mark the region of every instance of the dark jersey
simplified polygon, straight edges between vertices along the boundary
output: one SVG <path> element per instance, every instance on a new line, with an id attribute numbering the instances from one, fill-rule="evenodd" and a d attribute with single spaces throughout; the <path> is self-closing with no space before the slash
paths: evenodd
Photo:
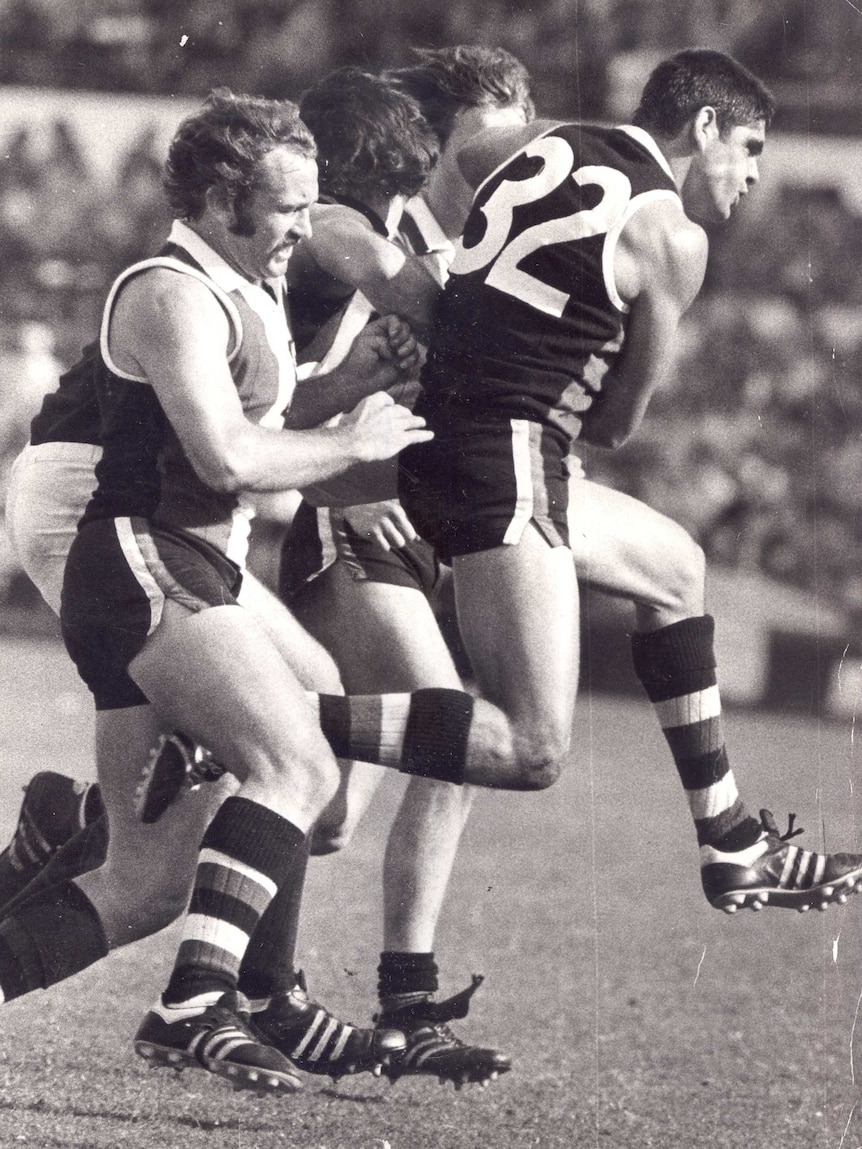
<path id="1" fill-rule="evenodd" d="M 622 228 L 640 206 L 659 198 L 680 198 L 669 168 L 651 138 L 640 129 L 567 124 L 552 128 L 534 140 L 492 174 L 478 190 L 441 299 L 423 380 L 426 392 L 422 413 L 449 408 L 458 416 L 489 422 L 525 419 L 545 424 L 571 440 L 580 432 L 580 415 L 589 407 L 623 342 L 626 307 L 616 291 L 613 273 L 614 250 Z"/>
<path id="2" fill-rule="evenodd" d="M 93 376 L 99 365 L 98 343 L 93 343 L 83 350 L 81 361 L 60 377 L 58 389 L 44 397 L 40 410 L 31 422 L 30 441 L 35 445 L 56 442 L 72 442 L 96 446 L 100 444 L 100 418 Z"/>
<path id="3" fill-rule="evenodd" d="M 323 276 L 330 290 L 325 292 L 318 290 L 319 284 L 288 285 L 288 303 L 291 328 L 299 359 L 303 362 L 306 358 L 304 351 L 327 325 L 334 331 L 347 311 L 355 294 L 354 290 L 344 284 L 344 290 L 334 289 L 332 281 L 328 276 Z M 389 234 L 384 222 L 377 213 L 360 202 L 348 197 L 322 197 L 319 202 L 330 205 L 337 204 L 351 208 L 367 219 L 376 233 L 388 239 Z"/>

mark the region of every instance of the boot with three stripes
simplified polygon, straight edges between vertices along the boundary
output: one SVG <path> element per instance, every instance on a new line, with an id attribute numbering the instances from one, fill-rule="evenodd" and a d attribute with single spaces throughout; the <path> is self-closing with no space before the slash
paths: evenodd
<path id="1" fill-rule="evenodd" d="M 765 907 L 793 908 L 802 913 L 814 907 L 822 911 L 833 903 L 844 904 L 849 896 L 862 890 L 862 855 L 845 853 L 823 854 L 803 849 L 788 842 L 804 831 L 793 828 L 794 815 L 790 815 L 788 830 L 781 836 L 773 816 L 768 810 L 760 810 L 763 834 L 754 845 L 736 852 L 722 852 L 707 844 L 701 847 L 701 874 L 704 891 L 711 905 L 730 914 L 745 908 L 758 911 Z"/>
<path id="2" fill-rule="evenodd" d="M 441 1085 L 452 1080 L 457 1090 L 467 1083 L 486 1085 L 511 1069 L 511 1058 L 495 1049 L 468 1044 L 454 1034 L 447 1023 L 467 1016 L 470 999 L 484 979 L 481 975 L 473 975 L 472 984 L 464 990 L 438 1003 L 428 995 L 417 1001 L 384 1009 L 375 1019 L 378 1026 L 396 1027 L 405 1034 L 407 1045 L 405 1054 L 384 1071 L 392 1083 L 406 1075 L 427 1075 L 437 1077 Z"/>
<path id="3" fill-rule="evenodd" d="M 248 1001 L 239 992 L 224 993 L 214 1004 L 167 1007 L 160 999 L 145 1016 L 134 1039 L 134 1050 L 154 1068 L 165 1067 L 180 1071 L 189 1068 L 202 1069 L 228 1080 L 236 1090 L 247 1090 L 263 1094 L 282 1094 L 294 1092 L 301 1087 L 301 1080 L 291 1062 L 276 1049 L 265 1043 L 250 1025 Z"/>
<path id="4" fill-rule="evenodd" d="M 308 1073 L 328 1075 L 335 1080 L 343 1076 L 368 1071 L 376 1076 L 396 1063 L 405 1050 L 405 1037 L 397 1028 L 359 1028 L 340 1020 L 323 1006 L 309 999 L 304 974 L 299 970 L 296 985 L 288 992 L 275 996 L 259 1011 L 252 1013 L 253 1024 L 259 1033 L 298 1067 Z"/>

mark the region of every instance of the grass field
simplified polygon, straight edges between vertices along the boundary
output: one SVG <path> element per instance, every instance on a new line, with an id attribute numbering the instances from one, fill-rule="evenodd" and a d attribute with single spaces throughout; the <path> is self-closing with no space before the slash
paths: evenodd
<path id="1" fill-rule="evenodd" d="M 488 978 L 460 1031 L 510 1051 L 516 1068 L 487 1090 L 442 1088 L 432 1079 L 408 1079 L 393 1087 L 364 1075 L 337 1084 L 309 1076 L 303 1093 L 280 1101 L 250 1099 L 201 1074 L 150 1072 L 131 1050 L 130 1040 L 141 1014 L 167 978 L 177 929 L 112 956 L 74 981 L 3 1007 L 0 1048 L 0 1146 L 161 1149 L 528 1149 L 650 1149 L 858 1149 L 862 1142 L 862 1107 L 857 1111 L 862 1058 L 854 1049 L 862 984 L 862 897 L 822 915 L 769 911 L 729 918 L 710 909 L 700 893 L 693 831 L 668 753 L 646 704 L 585 694 L 576 721 L 576 750 L 567 775 L 556 788 L 539 796 L 481 795 L 454 877 L 437 948 L 446 995 L 481 971 Z M 726 725 L 739 784 L 750 805 L 771 807 L 782 825 L 792 809 L 807 832 L 801 843 L 838 850 L 862 842 L 862 777 L 850 726 L 731 713 Z M 379 937 L 378 882 L 381 847 L 399 780 L 394 780 L 347 853 L 312 864 L 301 942 L 302 959 L 315 995 L 359 1021 L 373 1012 Z M 0 836 L 4 842 L 14 825 L 22 783 L 37 769 L 54 767 L 90 776 L 90 702 L 54 643 L 6 641 L 2 649 Z"/>

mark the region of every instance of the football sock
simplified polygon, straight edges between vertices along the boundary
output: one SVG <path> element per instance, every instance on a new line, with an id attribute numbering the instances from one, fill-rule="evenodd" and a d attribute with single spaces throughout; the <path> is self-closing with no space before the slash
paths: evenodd
<path id="1" fill-rule="evenodd" d="M 106 859 L 108 836 L 107 815 L 102 815 L 79 831 L 56 852 L 32 880 L 0 907 L 0 914 L 4 917 L 14 912 L 22 905 L 51 887 L 56 887 L 101 866 Z"/>
<path id="2" fill-rule="evenodd" d="M 38 988 L 47 988 L 79 972 L 108 954 L 109 947 L 98 913 L 86 895 L 71 881 L 58 886 L 54 886 L 33 897 L 0 922 L 0 1000 L 10 1000 Z"/>
<path id="3" fill-rule="evenodd" d="M 231 796 L 222 804 L 204 835 L 191 900 L 173 972 L 163 998 L 164 1005 L 175 1005 L 208 994 L 217 994 L 236 989 L 241 966 L 250 938 L 281 885 L 286 881 L 298 854 L 306 852 L 305 837 L 296 826 L 264 805 L 239 796 Z"/>
<path id="4" fill-rule="evenodd" d="M 317 694 L 308 695 L 318 714 L 320 726 L 336 757 L 364 761 L 397 768 L 404 773 L 455 783 L 463 783 L 468 741 L 473 711 L 473 698 L 465 692 L 440 688 L 426 688 L 407 694 L 338 696 Z"/>
<path id="5" fill-rule="evenodd" d="M 249 999 L 258 1000 L 289 992 L 297 985 L 299 978 L 294 965 L 301 903 L 309 853 L 309 840 L 307 836 L 302 845 L 296 848 L 293 867 L 267 908 L 252 934 L 240 967 L 238 988 Z"/>
<path id="6" fill-rule="evenodd" d="M 424 1001 L 438 990 L 438 969 L 433 952 L 422 953 L 391 951 L 382 951 L 378 968 L 378 996 L 384 1011 L 397 1009 Z"/>
<path id="7" fill-rule="evenodd" d="M 699 846 L 710 846 L 722 851 L 737 851 L 752 845 L 762 835 L 762 824 L 748 813 L 738 793 L 724 743 L 714 649 L 714 619 L 710 616 L 691 617 L 649 633 L 635 633 L 632 637 L 632 654 L 635 671 L 653 704 L 682 781 L 696 829 Z"/>

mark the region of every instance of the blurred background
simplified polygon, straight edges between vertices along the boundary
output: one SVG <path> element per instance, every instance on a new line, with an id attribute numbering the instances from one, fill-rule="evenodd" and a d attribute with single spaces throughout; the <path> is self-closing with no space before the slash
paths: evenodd
<path id="1" fill-rule="evenodd" d="M 843 0 L 452 0 L 0 0 L 0 491 L 41 397 L 96 331 L 104 290 L 118 269 L 158 246 L 167 224 L 159 183 L 164 146 L 179 119 L 214 85 L 290 98 L 333 67 L 354 62 L 374 69 L 408 61 L 411 47 L 480 42 L 507 47 L 531 69 L 539 114 L 620 122 L 630 114 L 645 76 L 661 56 L 695 44 L 731 52 L 771 85 L 780 108 L 762 165 L 762 184 L 731 224 L 715 233 L 706 289 L 686 320 L 675 378 L 653 403 L 645 425 L 629 448 L 589 459 L 590 474 L 642 499 L 684 524 L 705 547 L 725 643 L 735 644 L 736 671 L 726 693 L 742 700 L 856 713 L 862 629 L 862 388 L 862 10 Z M 53 625 L 0 537 L 0 628 L 17 633 Z M 594 624 L 603 626 L 603 607 L 595 604 Z"/>

